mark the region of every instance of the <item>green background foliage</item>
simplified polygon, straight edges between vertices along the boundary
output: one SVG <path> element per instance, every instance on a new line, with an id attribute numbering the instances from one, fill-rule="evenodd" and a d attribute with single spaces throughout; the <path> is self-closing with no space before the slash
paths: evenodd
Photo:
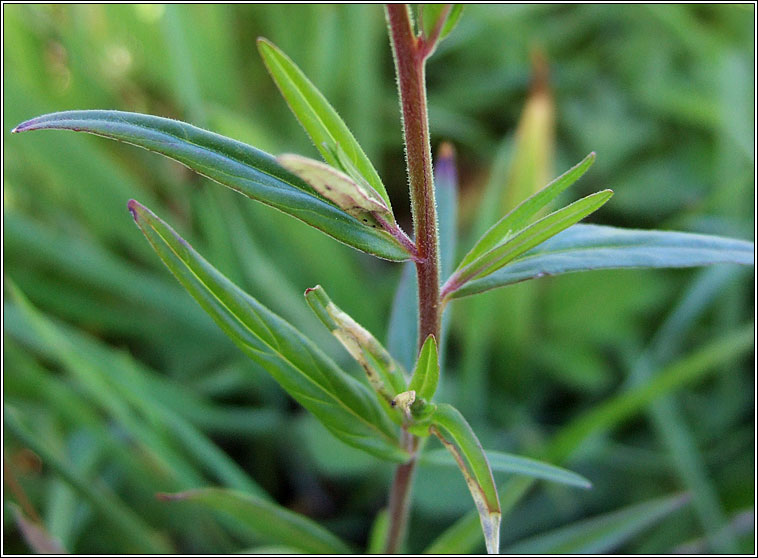
<path id="1" fill-rule="evenodd" d="M 385 504 L 392 466 L 342 444 L 289 399 L 265 372 L 242 354 L 177 284 L 135 227 L 125 203 L 133 197 L 152 208 L 230 279 L 310 336 L 345 369 L 359 378 L 361 371 L 306 307 L 302 291 L 320 283 L 340 307 L 382 340 L 402 267 L 353 251 L 305 225 L 199 177 L 178 164 L 139 149 L 87 136 L 53 131 L 10 137 L 12 126 L 39 114 L 70 109 L 118 109 L 178 118 L 277 154 L 289 152 L 319 156 L 281 98 L 256 51 L 256 37 L 265 35 L 293 59 L 339 111 L 380 173 L 400 224 L 411 230 L 396 88 L 380 6 L 314 6 L 4 5 L 4 273 L 24 295 L 4 291 L 4 398 L 7 410 L 4 460 L 48 529 L 70 551 L 92 553 L 170 549 L 188 552 L 230 551 L 281 542 L 224 521 L 189 503 L 156 501 L 154 494 L 220 485 L 273 500 L 310 517 L 359 549 L 365 546 L 375 513 Z M 439 399 L 460 408 L 487 449 L 540 457 L 571 468 L 594 482 L 590 492 L 555 484 L 517 485 L 519 477 L 496 471 L 494 480 L 525 496 L 504 502 L 503 548 L 595 550 L 577 532 L 620 552 L 670 552 L 676 549 L 752 552 L 754 447 L 752 358 L 729 341 L 743 338 L 754 308 L 751 270 L 722 265 L 708 270 L 615 270 L 548 278 L 453 302 Z M 498 209 L 484 225 L 492 224 L 514 202 L 505 190 L 515 131 L 532 83 L 531 54 L 539 50 L 547 61 L 556 121 L 548 179 L 558 175 L 594 149 L 598 161 L 574 187 L 571 200 L 608 187 L 616 194 L 589 222 L 616 226 L 668 229 L 750 238 L 754 227 L 753 6 L 471 6 L 427 66 L 432 142 L 450 141 L 457 147 L 460 181 L 458 261 L 472 245 L 483 219 L 481 200 Z M 409 550 L 419 551 L 472 507 L 466 486 L 454 467 L 421 466 L 415 481 Z M 5 551 L 26 551 L 11 513 L 5 513 Z M 22 502 L 6 476 L 6 512 Z M 483 550 L 480 533 L 471 546 L 460 538 L 463 551 Z"/>

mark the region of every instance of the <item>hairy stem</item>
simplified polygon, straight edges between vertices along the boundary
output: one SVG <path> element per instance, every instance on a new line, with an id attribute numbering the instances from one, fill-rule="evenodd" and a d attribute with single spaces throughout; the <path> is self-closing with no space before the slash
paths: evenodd
<path id="1" fill-rule="evenodd" d="M 439 340 L 439 265 L 437 219 L 432 169 L 432 160 L 429 135 L 425 83 L 425 55 L 422 43 L 414 34 L 407 5 L 387 5 L 387 12 L 396 67 L 401 105 L 415 239 L 419 259 L 416 263 L 419 293 L 419 350 L 424 340 L 432 333 Z"/>
<path id="2" fill-rule="evenodd" d="M 416 249 L 416 266 L 418 281 L 419 318 L 418 339 L 419 350 L 430 333 L 439 339 L 440 321 L 438 236 L 425 86 L 425 62 L 430 50 L 414 33 L 409 9 L 407 5 L 389 4 L 386 9 L 400 97 Z M 418 439 L 404 432 L 404 441 L 412 456 L 408 462 L 398 466 L 391 490 L 388 513 L 390 523 L 385 550 L 388 554 L 397 552 L 402 544 L 407 523 L 410 500 L 410 489 L 415 468 Z"/>

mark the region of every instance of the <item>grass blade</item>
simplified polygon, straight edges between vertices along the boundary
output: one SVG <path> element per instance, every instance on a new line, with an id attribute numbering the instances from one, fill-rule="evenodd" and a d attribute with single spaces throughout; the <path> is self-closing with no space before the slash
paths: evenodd
<path id="1" fill-rule="evenodd" d="M 388 350 L 403 366 L 407 370 L 412 370 L 418 354 L 418 294 L 416 270 L 412 262 L 403 264 L 393 299 L 386 338 Z"/>
<path id="2" fill-rule="evenodd" d="M 366 226 L 340 209 L 317 196 L 306 183 L 279 165 L 271 155 L 245 144 L 176 120 L 128 112 L 95 110 L 91 111 L 67 111 L 43 115 L 18 125 L 13 132 L 47 129 L 82 131 L 132 144 L 162 154 L 183 164 L 202 175 L 254 199 L 299 219 L 345 244 L 382 258 L 397 261 L 409 259 L 408 253 L 385 232 Z"/>
<path id="3" fill-rule="evenodd" d="M 746 241 L 722 237 L 671 231 L 651 231 L 615 228 L 606 226 L 577 224 L 556 235 L 538 247 L 486 277 L 474 279 L 452 293 L 453 298 L 468 296 L 503 286 L 548 275 L 600 269 L 689 267 L 725 263 L 754 265 L 754 244 Z"/>
<path id="4" fill-rule="evenodd" d="M 586 520 L 539 535 L 517 543 L 505 549 L 504 553 L 517 555 L 532 554 L 604 554 L 612 551 L 633 537 L 656 524 L 688 503 L 690 499 L 687 495 L 676 495 L 638 504 Z"/>
<path id="5" fill-rule="evenodd" d="M 303 335 L 233 284 L 206 261 L 167 225 L 146 208 L 132 200 L 128 206 L 136 222 L 159 256 L 180 282 L 222 329 L 243 351 L 246 355 L 266 369 L 287 392 L 313 414 L 333 433 L 344 442 L 386 459 L 401 460 L 407 455 L 398 446 L 394 425 L 388 419 L 368 388 L 343 372 Z"/>
<path id="6" fill-rule="evenodd" d="M 542 458 L 555 463 L 563 462 L 573 451 L 593 433 L 610 429 L 626 419 L 637 414 L 657 398 L 701 378 L 710 372 L 714 372 L 719 364 L 746 353 L 753 345 L 753 326 L 749 325 L 727 334 L 685 358 L 672 364 L 661 371 L 651 383 L 622 393 L 574 420 L 557 434 L 541 454 Z M 426 548 L 424 552 L 433 554 L 446 553 L 460 554 L 472 552 L 480 544 L 478 515 L 470 512 L 449 528 Z M 501 500 L 501 510 L 504 516 L 511 511 L 534 483 L 534 478 L 518 477 L 507 482 L 500 488 Z"/>
<path id="7" fill-rule="evenodd" d="M 351 549 L 340 539 L 311 520 L 274 503 L 269 502 L 244 493 L 214 488 L 208 488 L 172 494 L 158 494 L 159 499 L 167 501 L 188 501 L 197 503 L 208 509 L 219 512 L 256 537 L 262 537 L 274 544 L 292 547 L 311 554 L 340 554 L 351 553 Z"/>
<path id="8" fill-rule="evenodd" d="M 16 415 L 16 410 L 7 406 L 4 413 L 4 425 L 10 433 L 33 451 L 54 471 L 95 508 L 105 520 L 122 532 L 133 548 L 146 553 L 162 553 L 171 552 L 170 547 L 157 532 L 147 525 L 113 493 L 103 485 L 93 486 L 91 482 L 79 477 L 67 463 L 57 457 L 54 453 L 23 425 Z"/>

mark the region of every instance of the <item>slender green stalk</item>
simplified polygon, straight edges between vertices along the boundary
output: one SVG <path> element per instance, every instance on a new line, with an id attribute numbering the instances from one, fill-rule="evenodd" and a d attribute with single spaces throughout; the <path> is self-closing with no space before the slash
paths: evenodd
<path id="1" fill-rule="evenodd" d="M 439 285 L 439 258 L 437 220 L 432 169 L 432 161 L 429 134 L 425 84 L 425 60 L 433 49 L 432 45 L 415 36 L 408 5 L 389 4 L 386 8 L 392 48 L 395 62 L 402 113 L 403 126 L 417 256 L 416 265 L 418 281 L 419 319 L 419 351 L 423 342 L 430 334 L 439 339 L 440 322 Z M 415 450 L 412 459 L 397 468 L 390 496 L 388 515 L 390 524 L 385 549 L 387 553 L 397 552 L 401 545 L 406 528 L 410 499 L 410 487 L 416 463 Z M 418 440 L 405 432 L 406 443 L 410 449 L 416 450 Z"/>

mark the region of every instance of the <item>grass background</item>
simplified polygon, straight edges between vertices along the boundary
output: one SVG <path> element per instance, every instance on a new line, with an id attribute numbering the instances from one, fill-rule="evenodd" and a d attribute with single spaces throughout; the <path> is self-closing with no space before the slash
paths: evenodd
<path id="1" fill-rule="evenodd" d="M 102 518 L 117 509 L 139 520 L 140 532 L 184 552 L 232 551 L 266 542 L 248 540 L 197 510 L 154 501 L 153 493 L 210 485 L 261 487 L 283 505 L 309 515 L 358 546 L 364 545 L 375 513 L 384 505 L 392 468 L 337 443 L 289 400 L 274 382 L 241 355 L 170 276 L 133 225 L 125 204 L 132 197 L 154 209 L 235 282 L 318 341 L 345 368 L 359 372 L 306 309 L 301 292 L 319 282 L 341 307 L 378 336 L 384 336 L 400 268 L 355 252 L 275 211 L 251 202 L 151 153 L 98 138 L 55 132 L 9 136 L 14 125 L 39 114 L 68 109 L 113 108 L 179 118 L 267 150 L 317 155 L 267 75 L 255 47 L 256 36 L 267 36 L 295 60 L 345 118 L 384 179 L 400 220 L 410 228 L 398 105 L 390 52 L 380 6 L 309 6 L 4 5 L 4 405 L 32 439 L 51 453 L 45 457 L 5 430 L 6 512 L 23 491 L 54 535 L 73 552 L 130 552 L 140 544 Z M 754 5 L 585 6 L 468 6 L 458 27 L 428 63 L 432 142 L 453 141 L 460 164 L 459 257 L 470 246 L 483 219 L 482 198 L 507 208 L 513 194 L 505 190 L 516 128 L 533 80 L 532 53 L 541 52 L 547 62 L 555 119 L 552 139 L 541 146 L 554 177 L 594 149 L 599 160 L 571 193 L 577 197 L 610 186 L 617 194 L 590 222 L 629 227 L 683 230 L 751 238 L 754 230 Z M 711 270 L 610 271 L 549 278 L 454 303 L 442 398 L 459 406 L 487 447 L 534 456 L 561 428 L 721 336 L 728 336 L 753 320 L 753 274 L 725 266 Z M 670 393 L 611 429 L 598 426 L 566 464 L 594 481 L 591 492 L 538 483 L 503 520 L 503 546 L 653 498 L 687 492 L 691 503 L 608 547 L 629 554 L 689 549 L 753 552 L 754 452 L 754 381 L 752 359 L 742 354 L 710 366 L 707 378 Z M 418 551 L 472 506 L 464 484 L 455 470 L 427 468 L 416 476 L 410 550 Z M 12 513 L 5 513 L 4 551 L 25 552 Z M 62 480 L 54 461 L 91 490 L 90 499 Z M 9 280 L 24 294 L 11 297 Z"/>

